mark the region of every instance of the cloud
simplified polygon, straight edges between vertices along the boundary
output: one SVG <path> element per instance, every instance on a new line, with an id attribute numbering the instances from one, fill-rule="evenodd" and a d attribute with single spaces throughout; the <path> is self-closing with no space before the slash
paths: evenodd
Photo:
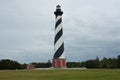
<path id="1" fill-rule="evenodd" d="M 120 1 L 118 0 L 113 1 L 113 0 L 81 0 L 64 0 L 66 1 L 60 0 L 51 0 L 51 3 L 47 0 L 13 0 L 11 1 L 7 0 L 5 1 L 1 0 L 0 3 L 0 55 L 0 59 L 7 58 L 17 60 L 23 63 L 25 62 L 29 63 L 30 62 L 48 61 L 46 60 L 52 59 L 54 52 L 54 29 L 55 19 L 54 12 L 57 4 L 60 4 L 64 13 L 63 16 L 64 41 L 65 43 L 65 54 L 68 62 L 69 61 L 81 61 L 89 59 L 94 58 L 97 56 L 101 58 L 106 57 L 114 57 L 120 54 L 119 46 L 120 44 L 120 27 L 119 29 L 120 23 L 120 13 L 119 9 L 120 7 L 119 5 Z"/>

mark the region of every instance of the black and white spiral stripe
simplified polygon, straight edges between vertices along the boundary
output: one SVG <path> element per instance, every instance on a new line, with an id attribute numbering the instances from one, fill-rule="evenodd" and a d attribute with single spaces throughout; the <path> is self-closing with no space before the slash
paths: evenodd
<path id="1" fill-rule="evenodd" d="M 56 18 L 55 30 L 55 34 L 54 47 L 55 52 L 54 57 L 54 59 L 63 58 L 65 58 L 63 52 L 64 52 L 64 48 L 63 35 L 62 22 L 62 16 L 61 15 L 57 15 Z"/>

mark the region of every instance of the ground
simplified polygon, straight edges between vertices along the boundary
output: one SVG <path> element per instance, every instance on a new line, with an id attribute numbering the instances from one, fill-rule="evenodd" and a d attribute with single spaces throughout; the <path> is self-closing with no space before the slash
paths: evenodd
<path id="1" fill-rule="evenodd" d="M 98 70 L 100 69 L 88 69 L 84 70 L 16 70 L 12 71 L 8 70 L 1 70 L 0 73 L 0 80 L 120 80 L 120 69 L 106 69 L 100 70 L 102 69 Z"/>

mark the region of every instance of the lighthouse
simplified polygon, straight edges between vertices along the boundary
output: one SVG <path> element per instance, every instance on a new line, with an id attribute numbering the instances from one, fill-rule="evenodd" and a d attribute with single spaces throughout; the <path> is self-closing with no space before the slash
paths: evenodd
<path id="1" fill-rule="evenodd" d="M 63 34 L 62 21 L 62 16 L 63 12 L 61 10 L 61 6 L 59 5 L 56 6 L 56 11 L 54 12 L 55 16 L 55 21 L 56 19 L 55 26 L 55 32 L 54 45 L 54 53 L 52 65 L 54 68 L 66 68 L 66 59 L 64 53 L 64 47 Z"/>

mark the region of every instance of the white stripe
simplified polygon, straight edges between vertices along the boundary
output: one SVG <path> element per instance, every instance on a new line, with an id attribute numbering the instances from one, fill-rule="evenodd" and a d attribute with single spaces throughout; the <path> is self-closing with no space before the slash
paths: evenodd
<path id="1" fill-rule="evenodd" d="M 59 59 L 65 59 L 64 51 L 61 56 L 60 55 Z"/>
<path id="2" fill-rule="evenodd" d="M 56 34 L 62 29 L 62 24 L 60 23 L 57 27 L 55 31 L 55 35 Z"/>
<path id="3" fill-rule="evenodd" d="M 61 16 L 57 16 L 56 21 L 56 22 L 61 18 L 63 17 Z"/>
<path id="4" fill-rule="evenodd" d="M 59 39 L 60 40 L 56 40 L 58 41 L 55 43 L 55 53 L 63 43 L 63 37 L 62 35 Z"/>

